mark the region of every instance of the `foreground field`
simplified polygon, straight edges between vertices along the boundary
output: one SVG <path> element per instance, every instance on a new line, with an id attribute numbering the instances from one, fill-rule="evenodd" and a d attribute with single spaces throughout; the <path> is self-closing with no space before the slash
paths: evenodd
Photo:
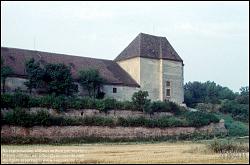
<path id="1" fill-rule="evenodd" d="M 223 154 L 217 154 L 207 150 L 204 143 L 179 142 L 177 143 L 159 143 L 149 144 L 145 143 L 139 144 L 134 143 L 110 144 L 90 144 L 68 145 L 55 146 L 49 145 L 1 145 L 1 164 L 4 163 L 249 163 L 249 153 Z"/>

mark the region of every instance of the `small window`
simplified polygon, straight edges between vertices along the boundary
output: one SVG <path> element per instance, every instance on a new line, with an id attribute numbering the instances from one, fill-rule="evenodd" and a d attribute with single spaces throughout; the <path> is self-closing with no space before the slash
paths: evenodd
<path id="1" fill-rule="evenodd" d="M 117 88 L 113 88 L 113 93 L 117 93 Z"/>
<path id="2" fill-rule="evenodd" d="M 166 96 L 169 97 L 170 97 L 170 89 L 166 89 Z"/>
<path id="3" fill-rule="evenodd" d="M 166 81 L 166 86 L 169 87 L 170 87 L 170 81 Z"/>

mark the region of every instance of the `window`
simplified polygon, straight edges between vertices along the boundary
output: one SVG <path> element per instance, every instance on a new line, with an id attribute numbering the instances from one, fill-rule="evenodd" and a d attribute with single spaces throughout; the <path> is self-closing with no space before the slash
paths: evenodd
<path id="1" fill-rule="evenodd" d="M 117 88 L 113 88 L 113 93 L 117 93 Z"/>
<path id="2" fill-rule="evenodd" d="M 170 89 L 166 89 L 166 96 L 169 97 L 170 97 Z"/>
<path id="3" fill-rule="evenodd" d="M 170 87 L 170 81 L 166 81 L 166 86 L 169 87 Z"/>

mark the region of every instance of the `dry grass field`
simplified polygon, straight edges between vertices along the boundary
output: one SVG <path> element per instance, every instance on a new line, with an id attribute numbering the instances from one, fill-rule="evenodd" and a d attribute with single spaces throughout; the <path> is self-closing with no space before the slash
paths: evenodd
<path id="1" fill-rule="evenodd" d="M 208 150 L 204 143 L 180 142 L 175 143 L 142 143 L 138 144 L 134 143 L 123 143 L 119 144 L 115 143 L 109 144 L 110 143 L 100 144 L 90 144 L 68 145 L 62 145 L 58 146 L 54 145 L 1 145 L 1 164 L 4 163 L 249 163 L 249 153 L 233 154 L 218 154 Z"/>

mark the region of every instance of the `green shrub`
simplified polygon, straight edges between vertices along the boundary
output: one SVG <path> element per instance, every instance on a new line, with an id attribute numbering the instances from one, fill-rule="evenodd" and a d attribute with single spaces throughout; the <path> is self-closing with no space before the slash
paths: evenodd
<path id="1" fill-rule="evenodd" d="M 122 101 L 122 106 L 123 104 L 122 109 L 127 110 L 132 110 L 133 108 L 133 103 L 129 101 L 124 101 L 123 103 Z"/>
<path id="2" fill-rule="evenodd" d="M 30 107 L 43 107 L 41 106 L 41 102 L 40 98 L 32 97 L 29 98 L 28 107 L 32 108 Z"/>
<path id="3" fill-rule="evenodd" d="M 13 107 L 21 107 L 28 108 L 29 102 L 30 97 L 27 95 L 20 92 L 16 92 L 16 94 L 15 92 L 12 98 L 12 101 Z"/>
<path id="4" fill-rule="evenodd" d="M 12 125 L 17 125 L 26 127 L 33 126 L 35 122 L 35 118 L 30 114 L 23 109 L 19 108 L 15 108 L 14 110 L 7 112 L 4 116 L 4 120 L 5 124 Z"/>
<path id="5" fill-rule="evenodd" d="M 81 99 L 77 98 L 71 98 L 67 100 L 67 107 L 73 109 L 84 109 L 83 102 Z"/>
<path id="6" fill-rule="evenodd" d="M 111 98 L 106 98 L 108 99 L 104 99 L 104 101 L 106 109 L 117 109 L 116 104 L 116 100 Z"/>
<path id="7" fill-rule="evenodd" d="M 82 105 L 82 109 L 91 109 L 96 108 L 95 100 L 93 98 L 87 97 L 85 97 L 81 99 Z"/>
<path id="8" fill-rule="evenodd" d="M 220 109 L 220 112 L 225 113 L 230 113 L 234 119 L 241 121 L 248 122 L 249 120 L 249 104 L 240 104 L 235 101 L 230 101 L 228 100 L 224 102 L 223 103 Z"/>
<path id="9" fill-rule="evenodd" d="M 64 96 L 57 96 L 54 94 L 50 94 L 52 95 L 47 95 L 40 98 L 39 101 L 40 103 L 40 107 L 52 108 L 57 110 L 60 111 L 65 111 L 67 108 L 67 98 Z"/>
<path id="10" fill-rule="evenodd" d="M 142 90 L 139 91 L 134 93 L 132 97 L 132 101 L 134 109 L 136 110 L 145 112 L 146 111 L 148 112 L 149 110 L 149 106 L 148 108 L 150 101 L 150 100 L 146 98 L 149 96 L 147 91 L 140 91 Z"/>
<path id="11" fill-rule="evenodd" d="M 210 124 L 211 122 L 216 123 L 217 123 L 219 122 L 219 118 L 213 114 L 209 113 L 201 112 L 202 111 L 197 111 L 195 112 L 186 112 L 184 115 L 187 120 L 189 126 L 199 127 L 202 126 Z"/>
<path id="12" fill-rule="evenodd" d="M 102 100 L 97 100 L 96 99 L 95 104 L 96 110 L 97 108 L 100 112 L 104 112 L 107 113 L 107 108 L 106 110 L 105 102 Z"/>
<path id="13" fill-rule="evenodd" d="M 44 111 L 39 111 L 35 114 L 33 115 L 35 120 L 33 121 L 35 121 L 34 125 L 37 125 L 48 126 L 52 124 L 52 122 L 51 118 L 52 118 L 48 111 L 46 111 L 42 110 Z"/>
<path id="14" fill-rule="evenodd" d="M 9 94 L 1 94 L 1 108 L 8 108 L 13 107 L 12 102 L 12 98 L 13 96 Z"/>
<path id="15" fill-rule="evenodd" d="M 151 109 L 152 107 L 152 112 L 170 112 L 175 114 L 178 115 L 182 112 L 181 111 L 180 105 L 179 107 L 176 103 L 168 101 L 163 101 L 165 102 L 159 101 L 154 101 L 156 102 L 152 102 Z"/>

